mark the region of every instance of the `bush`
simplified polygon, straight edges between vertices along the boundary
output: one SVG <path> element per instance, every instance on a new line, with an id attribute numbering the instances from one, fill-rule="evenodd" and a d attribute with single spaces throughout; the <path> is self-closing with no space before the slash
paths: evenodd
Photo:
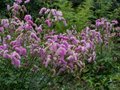
<path id="1" fill-rule="evenodd" d="M 110 21 L 104 18 L 98 19 L 95 21 L 93 20 L 94 14 L 91 9 L 94 3 L 93 0 L 85 0 L 75 11 L 72 7 L 72 4 L 67 1 L 63 3 L 63 0 L 57 1 L 52 5 L 49 5 L 51 2 L 47 1 L 43 2 L 40 1 L 38 2 L 47 6 L 42 8 L 38 11 L 39 14 L 32 14 L 37 12 L 37 6 L 35 12 L 32 13 L 33 9 L 32 9 L 31 5 L 34 5 L 34 1 L 28 2 L 25 1 L 21 2 L 17 2 L 13 4 L 7 6 L 7 16 L 0 20 L 0 74 L 0 89 L 36 89 L 34 90 L 41 89 L 80 89 L 92 89 L 90 90 L 97 89 L 119 89 L 120 83 L 119 85 L 120 80 L 119 78 L 120 74 L 119 72 L 120 68 L 119 57 L 119 37 L 118 39 L 120 29 L 118 21 L 114 20 Z M 104 13 L 100 12 L 100 16 L 104 15 Z M 49 2 L 47 4 L 44 2 Z M 62 9 L 63 13 L 60 11 Z M 26 7 L 24 6 L 29 5 Z M 64 7 L 69 6 L 66 8 Z"/>

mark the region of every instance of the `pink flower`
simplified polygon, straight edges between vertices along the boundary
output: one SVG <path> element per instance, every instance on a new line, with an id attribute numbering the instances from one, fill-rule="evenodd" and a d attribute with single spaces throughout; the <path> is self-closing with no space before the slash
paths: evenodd
<path id="1" fill-rule="evenodd" d="M 50 11 L 50 9 L 47 9 L 45 12 L 45 14 L 48 14 Z"/>
<path id="2" fill-rule="evenodd" d="M 92 63 L 92 57 L 91 57 L 89 58 L 88 59 L 89 64 L 91 61 Z"/>
<path id="3" fill-rule="evenodd" d="M 37 32 L 37 33 L 41 33 L 42 31 L 42 25 L 40 25 L 40 26 L 36 28 Z"/>
<path id="4" fill-rule="evenodd" d="M 1 25 L 6 28 L 8 28 L 9 24 L 9 20 L 7 19 L 2 19 L 1 21 Z"/>
<path id="5" fill-rule="evenodd" d="M 64 25 L 67 26 L 68 25 L 66 21 L 67 20 L 63 20 Z"/>
<path id="6" fill-rule="evenodd" d="M 27 23 L 32 26 L 34 25 L 33 21 L 31 20 L 27 20 Z"/>
<path id="7" fill-rule="evenodd" d="M 3 32 L 4 30 L 4 28 L 2 27 L 0 27 L 0 32 Z"/>
<path id="8" fill-rule="evenodd" d="M 32 30 L 33 27 L 29 24 L 25 24 L 24 29 L 27 30 Z"/>
<path id="9" fill-rule="evenodd" d="M 18 2 L 18 4 L 22 3 L 22 0 L 15 0 L 17 4 Z"/>
<path id="10" fill-rule="evenodd" d="M 20 54 L 19 55 L 25 56 L 27 53 L 26 49 L 22 47 L 15 47 L 16 52 Z"/>
<path id="11" fill-rule="evenodd" d="M 56 55 L 63 56 L 65 56 L 67 52 L 65 48 L 61 47 L 57 49 L 59 50 L 56 51 Z"/>
<path id="12" fill-rule="evenodd" d="M 12 41 L 11 40 L 10 45 L 12 45 L 14 50 L 15 47 L 20 47 L 21 45 L 21 44 L 20 40 L 14 40 L 16 41 Z"/>
<path id="13" fill-rule="evenodd" d="M 11 40 L 11 35 L 7 35 L 6 38 L 7 40 Z"/>
<path id="14" fill-rule="evenodd" d="M 56 16 L 56 10 L 55 9 L 51 9 L 52 15 L 55 16 Z"/>
<path id="15" fill-rule="evenodd" d="M 0 50 L 5 50 L 9 47 L 8 46 L 7 44 L 2 44 L 4 45 L 0 45 Z"/>
<path id="16" fill-rule="evenodd" d="M 96 55 L 95 50 L 92 55 L 93 59 L 93 62 L 96 58 Z"/>
<path id="17" fill-rule="evenodd" d="M 86 43 L 86 48 L 89 49 L 91 48 L 91 44 L 90 43 Z"/>
<path id="18" fill-rule="evenodd" d="M 31 0 L 27 0 L 23 3 L 29 3 L 30 1 Z"/>
<path id="19" fill-rule="evenodd" d="M 10 59 L 12 57 L 10 56 L 12 55 L 8 54 L 8 50 L 5 50 L 3 54 L 3 57 L 7 59 Z"/>
<path id="20" fill-rule="evenodd" d="M 51 55 L 48 55 L 45 63 L 45 66 L 46 68 L 51 60 Z"/>
<path id="21" fill-rule="evenodd" d="M 16 11 L 20 10 L 19 9 L 19 5 L 16 3 L 13 4 L 13 9 Z"/>
<path id="22" fill-rule="evenodd" d="M 32 20 L 32 19 L 31 15 L 25 15 L 24 19 L 25 21 Z"/>
<path id="23" fill-rule="evenodd" d="M 110 21 L 114 24 L 118 24 L 118 22 L 119 21 L 115 20 Z"/>
<path id="24" fill-rule="evenodd" d="M 52 52 L 56 52 L 58 48 L 58 44 L 57 43 L 53 43 L 52 45 L 51 43 L 50 49 Z"/>
<path id="25" fill-rule="evenodd" d="M 31 33 L 31 38 L 36 39 L 34 40 L 39 41 L 40 40 L 35 33 Z"/>
<path id="26" fill-rule="evenodd" d="M 50 20 L 48 19 L 44 22 L 50 27 L 51 27 L 52 24 Z"/>
<path id="27" fill-rule="evenodd" d="M 88 59 L 88 61 L 89 63 L 95 60 L 96 58 L 96 54 L 94 50 L 92 54 Z"/>
<path id="28" fill-rule="evenodd" d="M 7 9 L 9 12 L 10 8 L 10 5 L 7 5 Z"/>
<path id="29" fill-rule="evenodd" d="M 73 37 L 69 38 L 71 39 L 73 44 L 78 44 L 79 42 L 80 41 L 75 38 L 77 37 Z"/>
<path id="30" fill-rule="evenodd" d="M 44 7 L 40 10 L 39 14 L 44 14 L 44 13 L 47 9 Z"/>
<path id="31" fill-rule="evenodd" d="M 11 55 L 12 64 L 16 67 L 20 67 L 20 63 L 22 63 L 20 61 L 21 57 L 20 56 L 17 52 L 13 52 Z"/>
<path id="32" fill-rule="evenodd" d="M 56 15 L 59 16 L 63 16 L 63 15 L 61 11 L 56 11 Z"/>
<path id="33" fill-rule="evenodd" d="M 71 55 L 67 58 L 69 61 L 73 61 L 77 60 L 77 56 L 75 55 Z"/>

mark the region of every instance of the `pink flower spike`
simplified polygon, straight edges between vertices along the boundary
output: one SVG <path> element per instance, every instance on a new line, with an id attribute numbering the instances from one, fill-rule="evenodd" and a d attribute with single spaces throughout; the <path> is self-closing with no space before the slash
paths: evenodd
<path id="1" fill-rule="evenodd" d="M 33 27 L 29 24 L 26 24 L 24 27 L 25 30 L 32 30 Z"/>
<path id="2" fill-rule="evenodd" d="M 0 27 L 0 32 L 4 32 L 4 28 L 2 27 Z"/>
<path id="3" fill-rule="evenodd" d="M 9 53 L 8 55 L 8 50 L 5 50 L 3 54 L 3 57 L 7 59 L 10 59 L 11 57 Z"/>
<path id="4" fill-rule="evenodd" d="M 30 0 L 27 0 L 24 2 L 25 4 L 30 2 Z"/>
<path id="5" fill-rule="evenodd" d="M 18 4 L 22 3 L 22 0 L 15 0 L 17 4 L 18 2 Z"/>
<path id="6" fill-rule="evenodd" d="M 61 11 L 56 11 L 56 15 L 59 16 L 63 16 L 63 15 Z"/>
<path id="7" fill-rule="evenodd" d="M 48 67 L 48 65 L 51 60 L 50 57 L 51 59 L 51 55 L 48 55 L 45 63 L 45 67 Z"/>
<path id="8" fill-rule="evenodd" d="M 56 10 L 55 9 L 51 9 L 52 15 L 55 16 L 56 16 Z"/>
<path id="9" fill-rule="evenodd" d="M 45 14 L 48 14 L 50 11 L 50 9 L 47 9 L 45 12 Z"/>
<path id="10" fill-rule="evenodd" d="M 11 35 L 7 35 L 6 38 L 7 40 L 11 40 Z"/>
<path id="11" fill-rule="evenodd" d="M 56 55 L 62 56 L 66 55 L 67 52 L 65 48 L 61 47 L 57 49 L 59 50 L 56 51 Z"/>
<path id="12" fill-rule="evenodd" d="M 3 19 L 1 20 L 1 24 L 4 28 L 8 28 L 9 26 L 9 20 L 7 19 Z"/>
<path id="13" fill-rule="evenodd" d="M 40 26 L 36 28 L 37 32 L 37 33 L 41 33 L 42 31 L 42 25 L 40 25 Z"/>
<path id="14" fill-rule="evenodd" d="M 10 5 L 7 5 L 7 9 L 9 12 L 10 8 Z"/>
<path id="15" fill-rule="evenodd" d="M 20 61 L 21 57 L 20 56 L 17 52 L 13 52 L 11 55 L 12 64 L 16 66 L 14 67 L 20 67 Z"/>
<path id="16" fill-rule="evenodd" d="M 44 22 L 50 27 L 51 27 L 52 24 L 50 20 L 48 19 Z"/>
<path id="17" fill-rule="evenodd" d="M 16 3 L 13 4 L 13 9 L 16 11 L 20 10 L 19 9 L 19 5 Z"/>
<path id="18" fill-rule="evenodd" d="M 39 14 L 44 14 L 47 9 L 44 7 L 40 10 Z"/>
<path id="19" fill-rule="evenodd" d="M 31 33 L 31 38 L 33 38 L 37 41 L 39 41 L 40 40 L 35 33 Z"/>
<path id="20" fill-rule="evenodd" d="M 32 19 L 31 15 L 25 15 L 24 19 L 25 21 L 32 20 Z"/>
<path id="21" fill-rule="evenodd" d="M 16 52 L 23 56 L 25 56 L 27 53 L 26 49 L 22 47 L 15 47 Z"/>

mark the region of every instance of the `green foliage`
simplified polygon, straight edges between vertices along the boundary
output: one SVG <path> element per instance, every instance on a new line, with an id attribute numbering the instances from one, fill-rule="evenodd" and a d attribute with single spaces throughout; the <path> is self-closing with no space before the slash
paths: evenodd
<path id="1" fill-rule="evenodd" d="M 93 0 L 96 2 L 94 3 L 95 9 L 95 16 L 98 18 L 100 18 L 104 16 L 105 17 L 107 17 L 110 12 L 109 11 L 112 7 L 112 2 L 113 4 L 112 0 Z"/>
<path id="2" fill-rule="evenodd" d="M 90 18 L 93 18 L 93 11 L 91 9 L 93 5 L 93 0 L 85 0 L 82 4 L 81 6 L 80 4 L 78 8 L 72 8 L 72 3 L 68 2 L 69 1 L 59 0 L 60 1 L 54 4 L 59 7 L 62 12 L 63 12 L 64 16 L 68 22 L 68 27 L 73 26 L 74 27 L 79 31 L 85 27 L 85 26 L 89 24 Z"/>
<path id="3" fill-rule="evenodd" d="M 77 21 L 76 22 L 77 24 L 75 25 L 79 25 L 76 27 L 78 27 L 78 31 L 79 30 L 83 29 L 86 25 L 89 25 L 90 19 L 91 18 L 93 17 L 93 11 L 90 9 L 93 8 L 93 0 L 85 0 L 85 2 L 82 2 L 84 3 L 80 6 L 79 6 L 77 11 L 76 18 Z"/>
<path id="4" fill-rule="evenodd" d="M 97 18 L 105 17 L 111 19 L 120 19 L 119 15 L 120 16 L 119 8 L 120 10 L 120 2 L 117 0 L 94 0 L 94 6 L 93 10 L 94 12 L 94 16 Z"/>
<path id="5" fill-rule="evenodd" d="M 120 5 L 119 7 L 115 9 L 111 12 L 110 13 L 109 17 L 111 18 L 109 19 L 120 19 Z"/>

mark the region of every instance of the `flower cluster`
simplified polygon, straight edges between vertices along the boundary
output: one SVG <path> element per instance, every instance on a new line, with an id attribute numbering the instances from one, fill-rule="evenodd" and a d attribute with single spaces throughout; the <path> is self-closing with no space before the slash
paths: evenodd
<path id="1" fill-rule="evenodd" d="M 22 4 L 22 3 L 26 4 L 30 2 L 30 0 L 15 0 L 12 6 L 8 5 L 7 4 L 7 9 L 8 11 L 12 11 L 12 14 L 15 16 L 19 16 L 20 18 L 20 12 L 25 13 L 23 12 L 27 12 L 27 10 L 25 6 L 20 4 Z"/>
<path id="2" fill-rule="evenodd" d="M 66 27 L 67 25 L 67 23 L 63 16 L 63 13 L 61 11 L 54 9 L 48 9 L 44 7 L 41 9 L 40 10 L 39 14 L 42 15 L 47 15 L 46 20 L 45 21 L 48 26 L 51 27 L 53 23 L 55 23 L 61 21 L 63 22 Z"/>
<path id="3" fill-rule="evenodd" d="M 102 36 L 103 41 L 105 45 L 108 45 L 109 41 L 109 39 L 111 36 L 111 32 L 113 28 L 114 25 L 118 24 L 118 21 L 116 20 L 112 20 L 110 23 L 107 19 L 103 18 L 100 18 L 102 19 L 97 19 L 96 22 L 96 27 L 95 28 L 99 30 Z"/>
<path id="4" fill-rule="evenodd" d="M 94 62 L 96 58 L 96 46 L 100 43 L 105 43 L 105 46 L 109 41 L 109 40 L 111 33 L 112 26 L 118 22 L 116 20 L 112 21 L 112 23 L 109 22 L 105 19 L 104 18 L 96 20 L 96 24 L 94 29 L 87 27 L 80 32 L 78 32 L 75 30 L 67 30 L 66 32 L 57 34 L 53 27 L 52 27 L 53 31 L 48 30 L 50 28 L 58 22 L 61 21 L 65 24 L 65 27 L 67 25 L 66 20 L 65 20 L 61 11 L 54 9 L 52 9 L 42 8 L 39 13 L 41 15 L 47 15 L 47 18 L 44 18 L 43 22 L 39 23 L 41 24 L 36 24 L 32 18 L 32 16 L 28 14 L 24 16 L 24 19 L 20 20 L 22 19 L 16 16 L 20 13 L 20 10 L 25 11 L 25 7 L 21 6 L 21 3 L 27 3 L 31 0 L 15 0 L 15 1 L 12 7 L 8 6 L 8 10 L 12 10 L 13 15 L 12 18 L 5 19 L 1 19 L 0 28 L 0 57 L 11 60 L 11 62 L 15 67 L 19 67 L 23 64 L 21 64 L 22 60 L 26 59 L 29 57 L 34 57 L 38 58 L 40 62 L 44 67 L 48 68 L 53 69 L 58 73 L 65 72 L 63 71 L 72 72 L 78 70 L 80 70 L 85 67 L 85 63 L 86 61 L 89 63 Z M 46 26 L 47 25 L 48 26 L 46 31 Z M 39 18 L 42 20 L 43 17 Z M 46 33 L 41 33 L 44 32 Z"/>
<path id="5" fill-rule="evenodd" d="M 7 59 L 11 59 L 12 64 L 16 66 L 16 67 L 20 67 L 20 62 L 22 61 L 20 61 L 22 57 L 26 57 L 27 55 L 27 48 L 29 48 L 29 45 L 40 42 L 40 38 L 38 38 L 37 33 L 39 31 L 34 31 L 36 30 L 32 27 L 36 26 L 36 28 L 38 28 L 36 24 L 35 26 L 32 20 L 32 17 L 30 15 L 26 15 L 24 18 L 24 21 L 21 21 L 16 17 L 15 16 L 11 19 L 3 19 L 1 20 L 0 35 L 1 33 L 0 39 L 1 43 L 0 41 L 0 55 Z"/>
<path id="6" fill-rule="evenodd" d="M 96 57 L 96 53 L 95 50 L 96 44 L 101 43 L 102 41 L 101 37 L 100 32 L 93 30 L 87 27 L 86 29 L 81 32 L 83 33 L 78 33 L 74 34 L 74 31 L 67 31 L 67 33 L 61 34 L 57 34 L 53 33 L 49 35 L 46 35 L 46 40 L 47 40 L 45 44 L 44 55 L 42 54 L 44 53 L 40 53 L 40 55 L 42 58 L 43 64 L 47 67 L 49 66 L 58 71 L 59 71 L 59 73 L 63 71 L 71 71 L 71 72 L 77 69 L 77 70 L 83 68 L 85 65 L 85 61 L 86 59 L 89 63 L 94 61 Z"/>

